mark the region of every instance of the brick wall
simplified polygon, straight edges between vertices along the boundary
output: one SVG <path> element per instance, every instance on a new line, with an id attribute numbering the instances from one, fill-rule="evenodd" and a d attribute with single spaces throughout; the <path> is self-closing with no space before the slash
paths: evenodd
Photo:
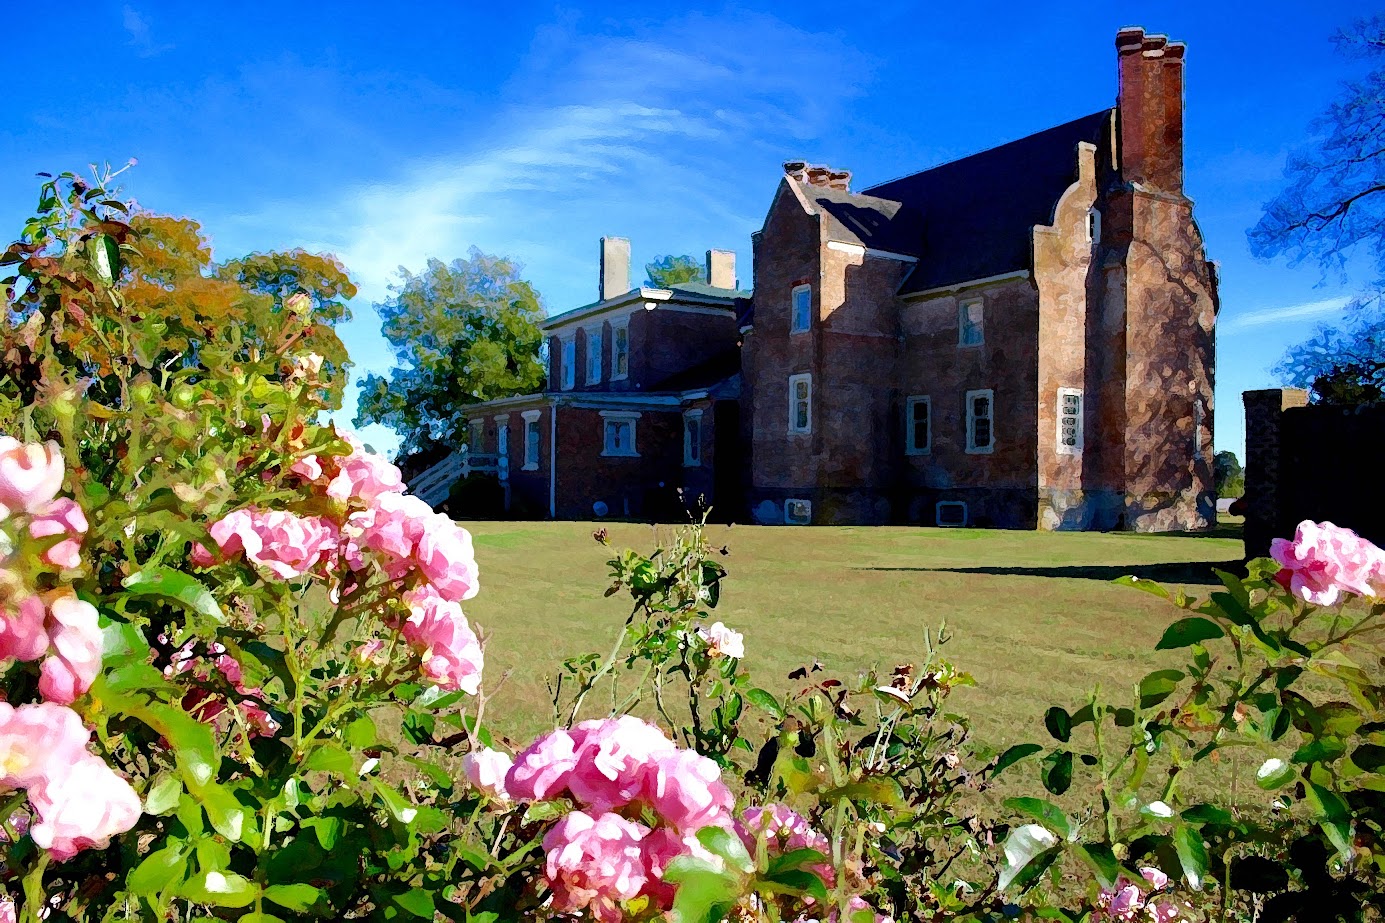
<path id="1" fill-rule="evenodd" d="M 670 515 L 671 500 L 681 483 L 682 451 L 682 416 L 680 412 L 642 411 L 636 423 L 635 446 L 640 455 L 633 457 L 604 456 L 604 420 L 598 408 L 560 406 L 558 410 L 557 481 L 557 517 L 561 519 L 593 519 L 592 505 L 599 500 L 607 505 L 609 516 L 660 519 L 676 518 Z"/>
<path id="2" fill-rule="evenodd" d="M 641 310 L 632 315 L 630 323 L 631 377 L 637 389 L 649 389 L 668 377 L 698 365 L 736 346 L 739 336 L 733 310 L 715 313 L 687 312 L 665 307 L 656 307 L 653 311 Z"/>
<path id="3" fill-rule="evenodd" d="M 1353 530 L 1380 545 L 1385 545 L 1385 484 L 1378 475 L 1381 433 L 1385 433 L 1385 407 L 1349 408 L 1307 404 L 1308 392 L 1297 389 L 1270 389 L 1244 392 L 1246 428 L 1245 551 L 1248 558 L 1267 555 L 1272 538 L 1290 538 L 1301 520 L 1330 521 Z"/>

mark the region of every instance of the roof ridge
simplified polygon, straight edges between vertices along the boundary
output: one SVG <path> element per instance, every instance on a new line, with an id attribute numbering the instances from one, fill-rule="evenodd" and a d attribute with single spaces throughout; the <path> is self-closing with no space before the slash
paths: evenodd
<path id="1" fill-rule="evenodd" d="M 865 188 L 859 194 L 882 198 L 886 197 L 875 195 L 871 191 L 891 184 L 950 166 L 1030 139 L 1048 132 L 1059 130 L 1087 120 L 1102 116 L 1114 111 L 1115 107 L 1111 106 L 1023 136 L 946 161 L 923 169 L 900 175 Z"/>

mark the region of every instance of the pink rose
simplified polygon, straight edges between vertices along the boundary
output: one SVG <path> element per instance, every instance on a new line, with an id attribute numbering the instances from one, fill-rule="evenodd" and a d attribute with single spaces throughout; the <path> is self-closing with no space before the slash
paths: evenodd
<path id="1" fill-rule="evenodd" d="M 418 542 L 414 553 L 421 571 L 444 598 L 460 602 L 472 598 L 479 592 L 478 573 L 470 533 L 445 516 L 435 513 Z"/>
<path id="2" fill-rule="evenodd" d="M 728 628 L 722 622 L 718 621 L 709 626 L 699 626 L 696 630 L 698 636 L 706 643 L 711 654 L 736 659 L 740 659 L 744 657 L 743 635 Z"/>
<path id="3" fill-rule="evenodd" d="M 401 474 L 397 467 L 375 454 L 368 452 L 353 440 L 347 439 L 354 445 L 351 455 L 335 458 L 338 472 L 328 484 L 326 491 L 328 497 L 342 501 L 358 500 L 370 504 L 383 494 L 401 492 L 404 486 Z"/>
<path id="4" fill-rule="evenodd" d="M 78 714 L 66 706 L 49 703 L 26 704 L 16 707 L 0 701 L 0 788 L 29 788 L 38 784 L 50 775 L 88 756 L 86 748 L 91 735 Z"/>
<path id="5" fill-rule="evenodd" d="M 96 756 L 86 754 L 62 771 L 49 776 L 29 790 L 29 799 L 37 814 L 37 821 L 29 831 L 36 845 L 50 851 L 55 859 L 63 862 L 85 848 L 106 848 L 111 836 L 127 831 L 135 825 L 142 812 L 140 800 L 129 784 Z"/>
<path id="6" fill-rule="evenodd" d="M 663 876 L 668 866 L 674 859 L 684 856 L 692 856 L 705 861 L 719 868 L 724 867 L 724 861 L 704 847 L 693 834 L 681 834 L 669 827 L 660 827 L 651 831 L 641 842 L 645 860 L 646 884 L 642 893 L 661 909 L 669 909 L 672 905 L 676 890 L 674 886 L 663 882 Z"/>
<path id="7" fill-rule="evenodd" d="M 80 565 L 81 536 L 88 531 L 88 522 L 82 509 L 71 498 L 58 498 L 46 505 L 30 520 L 29 531 L 32 538 L 41 539 L 61 535 L 66 538 L 44 551 L 42 557 L 48 563 L 59 568 L 74 569 Z"/>
<path id="8" fill-rule="evenodd" d="M 361 529 L 360 545 L 370 550 L 398 560 L 412 559 L 416 545 L 430 526 L 432 518 L 436 515 L 426 503 L 414 496 L 394 493 L 382 494 L 365 512 L 353 514 L 350 521 Z"/>
<path id="9" fill-rule="evenodd" d="M 48 636 L 45 629 L 46 609 L 41 597 L 33 595 L 20 600 L 15 611 L 0 611 L 0 659 L 14 659 L 24 661 L 38 660 L 47 652 L 49 645 Z"/>
<path id="10" fill-rule="evenodd" d="M 337 530 L 321 517 L 302 517 L 287 511 L 272 510 L 259 512 L 253 517 L 251 526 L 261 542 L 259 550 L 245 549 L 248 560 L 265 567 L 282 579 L 298 577 L 311 570 L 321 561 L 324 555 L 335 549 L 337 542 Z"/>
<path id="11" fill-rule="evenodd" d="M 63 594 L 49 601 L 47 630 L 52 652 L 42 663 L 38 690 L 47 701 L 67 705 L 86 692 L 100 671 L 103 649 L 103 639 L 95 607 L 73 595 Z"/>
<path id="12" fill-rule="evenodd" d="M 422 654 L 422 673 L 441 687 L 450 690 L 460 689 L 474 695 L 479 691 L 484 661 L 483 652 L 459 605 L 438 596 L 431 588 L 424 586 L 409 592 L 403 599 L 412 611 L 401 630 L 403 638 Z"/>
<path id="13" fill-rule="evenodd" d="M 731 826 L 734 796 L 721 780 L 720 769 L 715 762 L 693 751 L 681 749 L 659 755 L 653 759 L 649 779 L 648 799 L 660 817 L 679 831 L 690 833 L 707 826 Z"/>
<path id="14" fill-rule="evenodd" d="M 595 816 L 582 812 L 571 812 L 550 830 L 543 840 L 546 855 L 545 876 L 553 894 L 553 909 L 561 914 L 588 910 L 596 920 L 619 923 L 625 918 L 618 904 L 636 898 L 646 886 L 647 876 L 641 842 L 649 833 L 648 828 L 611 813 Z"/>
<path id="15" fill-rule="evenodd" d="M 543 801 L 560 795 L 566 788 L 568 779 L 577 764 L 576 743 L 569 731 L 560 729 L 542 737 L 519 754 L 506 776 L 505 787 L 511 798 L 522 801 Z"/>
<path id="16" fill-rule="evenodd" d="M 64 463 L 59 445 L 53 441 L 42 444 L 21 444 L 11 436 L 0 436 L 0 520 L 15 512 L 36 513 L 55 498 L 62 486 L 64 474 Z"/>
<path id="17" fill-rule="evenodd" d="M 211 536 L 216 542 L 223 556 L 228 559 L 232 558 L 242 553 L 260 553 L 263 544 L 255 527 L 256 510 L 252 507 L 233 511 L 214 523 L 209 530 Z M 193 561 L 200 566 L 209 566 L 216 561 L 208 550 L 199 545 L 193 549 Z"/>
<path id="18" fill-rule="evenodd" d="M 295 461 L 290 468 L 291 473 L 295 474 L 310 482 L 318 480 L 322 476 L 323 470 L 317 455 L 309 455 Z"/>
<path id="19" fill-rule="evenodd" d="M 1294 540 L 1276 539 L 1271 544 L 1271 557 L 1283 566 L 1274 578 L 1294 595 L 1314 605 L 1327 606 L 1335 604 L 1344 593 L 1375 597 L 1385 595 L 1385 552 L 1350 530 L 1338 527 L 1329 522 L 1317 523 L 1305 520 L 1298 526 Z"/>
<path id="20" fill-rule="evenodd" d="M 578 742 L 577 763 L 568 779 L 567 787 L 578 802 L 595 813 L 602 813 L 640 799 L 646 790 L 647 768 L 652 765 L 654 754 L 674 752 L 675 746 L 660 729 L 637 718 L 627 715 L 612 719 L 597 719 L 579 723 L 572 731 L 573 739 Z"/>
<path id="21" fill-rule="evenodd" d="M 765 806 L 748 808 L 742 815 L 743 823 L 737 830 L 748 851 L 754 856 L 757 848 L 757 838 L 763 834 L 769 856 L 778 855 L 802 849 L 812 849 L 831 857 L 831 844 L 828 838 L 812 827 L 805 818 L 780 803 L 773 803 Z M 830 886 L 834 883 L 835 871 L 829 862 L 810 867 Z"/>
<path id="22" fill-rule="evenodd" d="M 7 895 L 0 899 L 0 923 L 17 923 L 17 915 L 16 906 L 13 899 Z"/>
<path id="23" fill-rule="evenodd" d="M 471 786 L 490 798 L 502 802 L 506 802 L 510 799 L 505 788 L 505 779 L 513 764 L 513 760 L 508 754 L 492 749 L 484 748 L 470 751 L 463 757 L 462 764 L 463 774 Z"/>

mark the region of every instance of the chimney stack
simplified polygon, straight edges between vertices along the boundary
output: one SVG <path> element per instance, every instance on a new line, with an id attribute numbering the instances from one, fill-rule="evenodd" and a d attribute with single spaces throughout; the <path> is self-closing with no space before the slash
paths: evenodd
<path id="1" fill-rule="evenodd" d="M 600 242 L 599 298 L 603 301 L 618 297 L 631 290 L 630 278 L 631 252 L 629 239 L 614 237 L 601 237 Z"/>
<path id="2" fill-rule="evenodd" d="M 735 263 L 735 251 L 711 249 L 706 252 L 706 272 L 708 284 L 715 288 L 732 289 L 736 288 Z"/>
<path id="3" fill-rule="evenodd" d="M 1119 78 L 1119 151 L 1122 177 L 1129 182 L 1136 182 L 1147 188 L 1178 194 L 1183 191 L 1183 75 L 1185 44 L 1168 41 L 1165 35 L 1147 35 L 1141 27 L 1121 28 L 1116 37 Z"/>
<path id="4" fill-rule="evenodd" d="M 822 188 L 828 188 L 849 193 L 850 180 L 852 175 L 850 171 L 835 170 L 825 165 L 810 164 L 804 161 L 786 161 L 783 165 L 786 175 L 793 180 Z"/>

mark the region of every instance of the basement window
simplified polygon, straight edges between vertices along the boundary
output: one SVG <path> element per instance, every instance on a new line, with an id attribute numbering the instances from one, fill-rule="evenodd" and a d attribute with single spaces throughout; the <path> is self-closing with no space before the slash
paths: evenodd
<path id="1" fill-rule="evenodd" d="M 812 506 L 811 501 L 804 499 L 786 499 L 784 503 L 784 520 L 787 525 L 810 525 L 812 518 Z"/>
<path id="2" fill-rule="evenodd" d="M 967 503 L 960 501 L 940 501 L 936 504 L 935 513 L 935 524 L 939 527 L 963 527 L 967 525 L 968 513 Z"/>

